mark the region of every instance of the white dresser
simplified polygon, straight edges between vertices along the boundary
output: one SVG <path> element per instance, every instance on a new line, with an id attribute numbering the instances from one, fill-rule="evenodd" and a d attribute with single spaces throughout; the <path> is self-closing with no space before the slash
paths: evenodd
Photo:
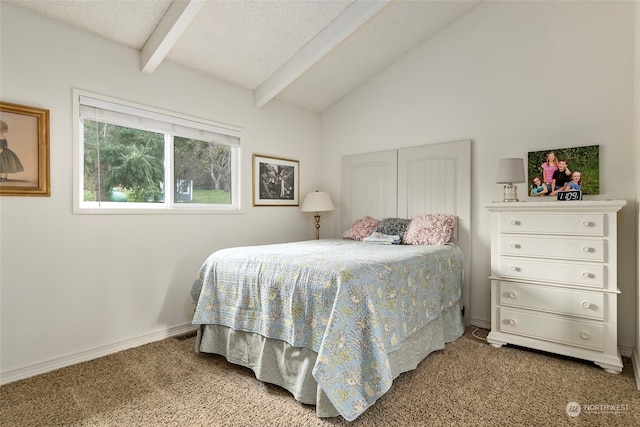
<path id="1" fill-rule="evenodd" d="M 495 347 L 512 344 L 593 361 L 610 373 L 620 373 L 623 366 L 617 346 L 617 300 L 619 292 L 617 284 L 617 212 L 625 205 L 626 201 L 552 201 L 492 203 L 485 206 L 491 213 L 491 328 L 487 341 Z"/>

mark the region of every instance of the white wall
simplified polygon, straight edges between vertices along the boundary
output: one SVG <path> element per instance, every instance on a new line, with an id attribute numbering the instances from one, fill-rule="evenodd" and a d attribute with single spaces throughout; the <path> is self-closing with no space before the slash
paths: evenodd
<path id="1" fill-rule="evenodd" d="M 635 339 L 636 236 L 636 183 L 630 177 L 639 165 L 629 153 L 633 148 L 633 61 L 634 21 L 633 2 L 489 2 L 483 3 L 334 106 L 322 114 L 322 161 L 327 190 L 339 201 L 340 158 L 346 154 L 472 138 L 472 263 L 471 320 L 476 325 L 488 325 L 490 317 L 489 283 L 490 259 L 489 215 L 483 205 L 500 199 L 500 186 L 495 184 L 495 169 L 500 157 L 527 157 L 527 151 L 600 144 L 600 199 L 625 199 L 628 203 L 619 216 L 619 286 L 623 294 L 619 299 L 619 344 L 630 351 Z M 331 224 L 325 223 L 324 230 L 339 234 L 339 215 L 335 215 Z"/>
<path id="2" fill-rule="evenodd" d="M 301 163 L 301 197 L 317 185 L 320 117 L 275 101 L 261 109 L 253 108 L 252 93 L 189 71 L 170 63 L 164 63 L 152 74 L 140 73 L 138 52 L 72 29 L 2 3 L 1 28 L 0 96 L 3 101 L 49 109 L 51 116 L 51 197 L 1 197 L 0 208 L 0 323 L 1 373 L 11 375 L 43 362 L 45 371 L 48 362 L 80 353 L 117 348 L 119 343 L 147 337 L 190 323 L 193 307 L 190 300 L 190 286 L 203 260 L 214 250 L 225 247 L 306 239 L 314 237 L 313 218 L 292 207 L 251 207 L 251 154 L 256 153 L 299 159 Z M 74 87 L 126 100 L 208 119 L 244 128 L 242 147 L 242 180 L 244 213 L 215 215 L 72 215 L 72 91 Z"/>

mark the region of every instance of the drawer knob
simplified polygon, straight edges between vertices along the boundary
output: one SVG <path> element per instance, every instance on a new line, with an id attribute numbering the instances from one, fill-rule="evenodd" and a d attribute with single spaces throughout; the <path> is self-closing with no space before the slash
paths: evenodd
<path id="1" fill-rule="evenodd" d="M 586 340 L 590 338 L 591 336 L 591 335 L 588 331 L 584 331 L 581 333 L 581 337 Z"/>
<path id="2" fill-rule="evenodd" d="M 590 308 L 590 303 L 586 301 L 583 301 L 581 304 L 583 308 L 587 309 Z"/>
<path id="3" fill-rule="evenodd" d="M 515 319 L 510 319 L 509 322 L 509 324 L 513 326 L 513 325 L 517 325 L 515 324 L 517 323 Z"/>
<path id="4" fill-rule="evenodd" d="M 582 248 L 583 252 L 584 252 L 588 253 L 593 251 L 593 249 L 585 246 L 585 247 Z"/>
<path id="5" fill-rule="evenodd" d="M 591 278 L 592 276 L 591 274 L 587 272 L 583 272 L 582 275 L 585 278 Z"/>
<path id="6" fill-rule="evenodd" d="M 510 223 L 511 225 L 515 225 L 516 226 L 520 225 L 520 221 L 515 220 L 511 220 Z"/>
<path id="7" fill-rule="evenodd" d="M 515 299 L 517 297 L 517 293 L 513 291 L 509 292 L 509 297 L 513 299 Z"/>
<path id="8" fill-rule="evenodd" d="M 510 270 L 516 272 L 520 271 L 520 268 L 516 266 L 512 266 L 511 265 Z"/>
<path id="9" fill-rule="evenodd" d="M 582 224 L 585 227 L 589 227 L 593 224 L 589 221 L 583 221 Z"/>
<path id="10" fill-rule="evenodd" d="M 514 248 L 519 249 L 520 247 L 520 245 L 516 243 L 512 243 L 510 244 L 511 248 Z"/>

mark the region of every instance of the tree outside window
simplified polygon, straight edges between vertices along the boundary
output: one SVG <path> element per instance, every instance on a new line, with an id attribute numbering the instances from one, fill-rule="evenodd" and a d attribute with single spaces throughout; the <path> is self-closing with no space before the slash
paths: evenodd
<path id="1" fill-rule="evenodd" d="M 193 120 L 187 120 L 170 115 L 138 109 L 108 101 L 79 96 L 79 118 L 82 159 L 82 197 L 80 207 L 117 209 L 135 205 L 150 208 L 174 208 L 194 206 L 211 209 L 221 208 L 226 210 L 239 208 L 238 184 L 239 168 L 238 156 L 239 144 L 239 131 L 229 129 L 229 134 L 224 133 L 225 129 L 214 125 L 200 124 Z M 166 188 L 173 189 L 167 194 Z"/>

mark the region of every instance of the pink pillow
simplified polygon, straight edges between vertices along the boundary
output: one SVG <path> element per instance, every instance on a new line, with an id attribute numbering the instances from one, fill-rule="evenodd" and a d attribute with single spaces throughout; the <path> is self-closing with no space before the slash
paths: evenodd
<path id="1" fill-rule="evenodd" d="M 379 225 L 380 221 L 374 218 L 369 216 L 365 216 L 365 217 L 356 221 L 349 230 L 345 231 L 341 236 L 343 239 L 362 240 L 366 237 L 370 236 L 377 226 Z"/>
<path id="2" fill-rule="evenodd" d="M 452 215 L 437 214 L 419 216 L 412 219 L 403 238 L 403 243 L 415 245 L 443 245 L 449 242 L 453 229 L 456 225 L 457 221 L 457 217 Z"/>

